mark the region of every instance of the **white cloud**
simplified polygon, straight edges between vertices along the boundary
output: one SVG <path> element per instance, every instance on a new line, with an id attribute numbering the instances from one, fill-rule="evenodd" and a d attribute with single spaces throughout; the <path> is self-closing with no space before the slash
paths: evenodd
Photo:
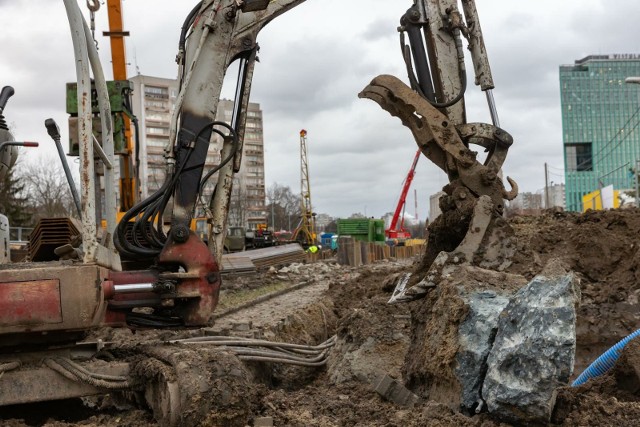
<path id="1" fill-rule="evenodd" d="M 297 190 L 299 183 L 298 131 L 302 128 L 309 130 L 310 162 L 313 201 L 318 211 L 343 216 L 359 211 L 378 216 L 393 209 L 416 147 L 408 130 L 369 100 L 357 99 L 357 94 L 376 74 L 387 73 L 406 79 L 396 29 L 401 15 L 412 3 L 408 0 L 309 0 L 268 25 L 258 39 L 262 48 L 254 79 L 252 100 L 262 104 L 265 117 L 267 183 L 278 182 Z M 532 2 L 493 0 L 476 0 L 496 85 L 495 95 L 502 126 L 516 138 L 504 170 L 518 181 L 522 190 L 533 191 L 543 186 L 545 161 L 558 168 L 563 165 L 558 66 L 594 53 L 640 53 L 640 30 L 634 17 L 640 15 L 640 3 L 635 0 L 564 0 L 543 0 Z M 40 156 L 55 157 L 55 150 L 42 124 L 47 117 L 55 117 L 66 136 L 65 83 L 76 79 L 66 16 L 61 2 L 14 0 L 0 2 L 0 16 L 4 17 L 0 41 L 3 59 L 0 63 L 0 85 L 13 85 L 17 91 L 4 113 L 10 123 L 15 123 L 17 139 L 39 140 L 44 147 L 37 149 Z M 138 66 L 143 74 L 171 77 L 176 76 L 175 55 L 182 21 L 195 2 L 160 0 L 152 1 L 124 1 L 125 27 L 132 35 L 126 40 L 131 75 Z M 425 218 L 429 196 L 447 182 L 443 173 L 422 158 L 413 185 L 418 189 L 420 217 Z M 468 89 L 467 104 L 469 121 L 489 121 L 484 95 L 473 86 Z M 104 66 L 110 76 L 108 40 L 101 35 L 106 28 L 106 6 L 97 13 L 97 35 Z M 233 90 L 225 88 L 224 94 L 229 97 Z M 33 151 L 24 154 L 33 158 Z"/>

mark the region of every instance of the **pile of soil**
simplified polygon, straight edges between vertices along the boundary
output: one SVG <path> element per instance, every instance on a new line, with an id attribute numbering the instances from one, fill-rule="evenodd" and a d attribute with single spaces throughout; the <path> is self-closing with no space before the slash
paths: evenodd
<path id="1" fill-rule="evenodd" d="M 581 282 L 582 301 L 578 310 L 576 371 L 580 372 L 589 362 L 618 341 L 640 327 L 640 242 L 638 238 L 640 231 L 640 209 L 633 208 L 607 211 L 589 211 L 583 214 L 549 211 L 540 216 L 525 216 L 512 218 L 511 222 L 518 240 L 518 251 L 509 272 L 524 275 L 528 280 L 538 273 L 550 258 L 560 258 L 577 274 Z"/>

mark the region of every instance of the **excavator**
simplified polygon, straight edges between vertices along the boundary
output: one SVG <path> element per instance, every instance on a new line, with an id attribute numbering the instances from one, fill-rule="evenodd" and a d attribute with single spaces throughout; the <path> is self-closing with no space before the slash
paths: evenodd
<path id="1" fill-rule="evenodd" d="M 123 343 L 86 338 L 88 332 L 104 326 L 114 327 L 192 330 L 212 323 L 221 284 L 220 269 L 233 177 L 240 167 L 245 121 L 258 49 L 257 35 L 265 25 L 305 0 L 203 0 L 194 5 L 179 33 L 177 58 L 180 89 L 171 121 L 170 142 L 165 150 L 167 172 L 165 184 L 155 193 L 134 205 L 117 222 L 111 110 L 105 77 L 88 28 L 76 0 L 64 0 L 74 47 L 77 87 L 82 242 L 77 261 L 0 265 L 0 406 L 124 391 L 138 393 L 163 425 L 195 425 L 210 403 L 197 403 L 191 394 L 206 387 L 200 368 L 204 353 L 178 345 L 193 340 L 213 346 L 227 341 L 201 337 L 129 347 L 123 354 L 137 358 L 117 358 Z M 431 0 L 414 0 L 400 20 L 401 55 L 406 64 L 409 85 L 390 75 L 376 76 L 358 96 L 373 100 L 410 129 L 421 153 L 446 173 L 449 179 L 440 202 L 443 214 L 431 224 L 428 250 L 422 262 L 430 273 L 398 284 L 393 302 L 410 301 L 422 297 L 437 280 L 432 270 L 448 262 L 466 262 L 496 269 L 505 268 L 513 251 L 512 232 L 502 217 L 505 201 L 516 197 L 517 187 L 510 177 L 511 190 L 505 189 L 500 171 L 513 138 L 500 127 L 492 93 L 494 85 L 474 0 Z M 486 93 L 493 124 L 466 122 L 464 96 L 468 86 L 462 39 L 466 39 L 472 58 L 476 84 Z M 317 365 L 320 355 L 325 356 L 331 342 L 303 351 L 301 355 L 234 348 L 237 359 Z M 239 62 L 234 112 L 230 124 L 216 120 L 215 114 L 225 73 L 232 62 Z M 202 204 L 209 220 L 207 245 L 189 227 L 198 203 Z M 205 172 L 205 159 L 212 139 L 222 138 L 220 164 Z M 199 190 L 217 173 L 216 189 L 210 201 L 202 201 Z M 96 200 L 97 163 L 104 172 L 104 201 Z M 94 106 L 100 111 L 101 141 L 96 142 L 92 131 Z M 487 151 L 485 162 L 479 162 L 471 145 L 478 145 Z M 191 355 L 190 369 L 180 362 Z M 312 362 L 304 360 L 306 354 L 317 358 Z M 3 162 L 12 155 L 0 152 Z M 6 140 L 14 138 L 5 132 L 0 136 Z M 226 355 L 218 363 L 231 363 Z M 103 220 L 107 227 L 97 229 Z"/>

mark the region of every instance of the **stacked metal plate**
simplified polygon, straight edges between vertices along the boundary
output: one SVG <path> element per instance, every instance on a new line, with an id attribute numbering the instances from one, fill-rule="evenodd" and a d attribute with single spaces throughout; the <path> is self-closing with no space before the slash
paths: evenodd
<path id="1" fill-rule="evenodd" d="M 279 246 L 275 246 L 243 252 L 243 256 L 248 257 L 256 267 L 260 269 L 272 266 L 283 265 L 299 262 L 304 262 L 306 259 L 306 254 L 302 247 L 296 243 Z"/>
<path id="2" fill-rule="evenodd" d="M 235 275 L 246 274 L 251 274 L 257 271 L 256 267 L 253 263 L 250 258 L 241 255 L 235 254 L 224 254 L 222 257 L 222 266 L 221 275 L 227 275 L 231 274 Z"/>
<path id="3" fill-rule="evenodd" d="M 29 238 L 28 249 L 29 259 L 32 261 L 46 261 L 57 260 L 58 256 L 54 253 L 54 249 L 61 246 L 72 243 L 80 234 L 80 226 L 73 218 L 41 218 L 38 222 L 31 234 Z"/>

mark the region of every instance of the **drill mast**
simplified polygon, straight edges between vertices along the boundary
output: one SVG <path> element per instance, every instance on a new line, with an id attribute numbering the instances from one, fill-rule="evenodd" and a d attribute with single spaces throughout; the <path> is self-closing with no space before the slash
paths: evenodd
<path id="1" fill-rule="evenodd" d="M 311 200 L 311 191 L 309 175 L 307 141 L 307 131 L 303 129 L 300 132 L 300 150 L 301 180 L 301 220 L 293 235 L 293 240 L 298 240 L 306 247 L 314 245 L 316 236 L 315 229 L 315 215 L 313 212 Z"/>

